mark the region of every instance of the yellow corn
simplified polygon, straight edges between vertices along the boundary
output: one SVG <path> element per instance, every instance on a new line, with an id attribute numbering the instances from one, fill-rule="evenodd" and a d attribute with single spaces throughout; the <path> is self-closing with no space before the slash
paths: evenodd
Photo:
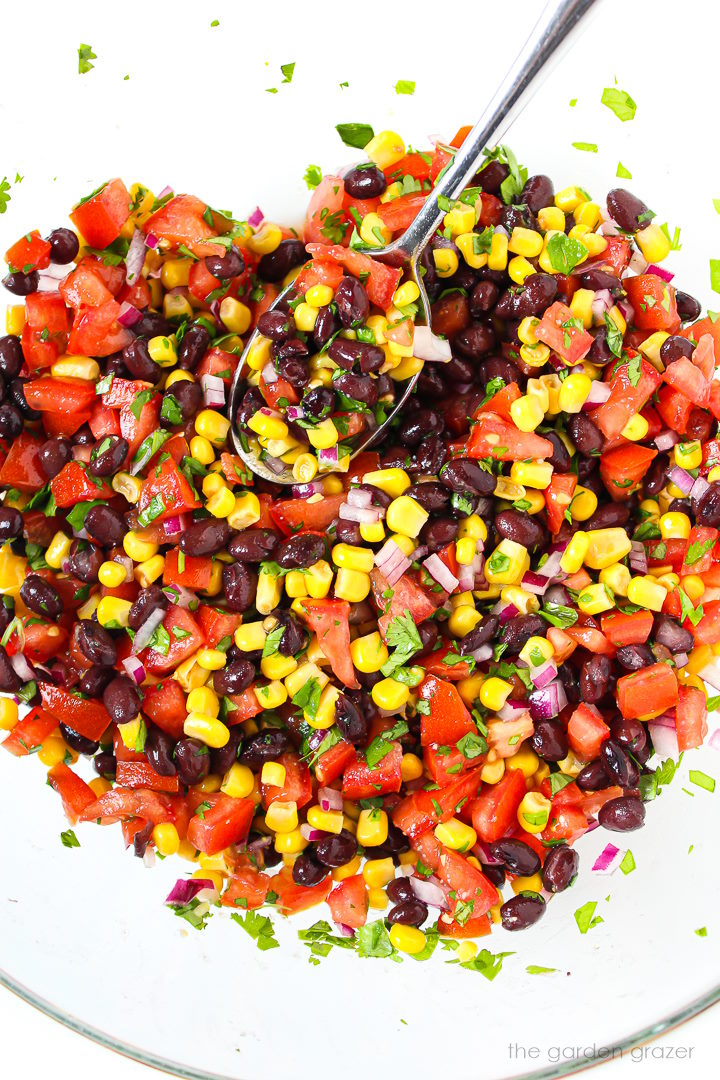
<path id="1" fill-rule="evenodd" d="M 705 585 L 701 578 L 697 575 L 688 575 L 683 580 L 683 588 L 689 598 L 694 601 L 698 600 L 705 593 Z"/>
<path id="2" fill-rule="evenodd" d="M 50 567 L 54 569 L 61 569 L 63 562 L 67 559 L 73 540 L 61 532 L 57 532 L 53 537 L 45 553 L 45 560 Z"/>
<path id="3" fill-rule="evenodd" d="M 606 586 L 601 583 L 587 585 L 579 595 L 578 602 L 578 606 L 580 610 L 587 614 L 596 614 L 605 611 L 610 610 L 616 606 L 614 600 L 607 590 Z"/>
<path id="4" fill-rule="evenodd" d="M 676 444 L 673 451 L 674 455 L 675 463 L 685 470 L 691 470 L 699 467 L 702 463 L 702 445 L 699 440 L 694 440 L 690 442 Z"/>
<path id="5" fill-rule="evenodd" d="M 353 664 L 356 669 L 364 673 L 378 672 L 388 658 L 388 651 L 378 632 L 376 631 L 355 639 L 350 646 L 350 651 Z"/>
<path id="6" fill-rule="evenodd" d="M 358 842 L 364 847 L 379 846 L 386 841 L 388 834 L 388 819 L 387 814 L 384 810 L 376 808 L 362 810 L 358 818 L 356 835 Z"/>
<path id="7" fill-rule="evenodd" d="M 436 838 L 448 848 L 462 852 L 470 850 L 477 841 L 477 835 L 474 829 L 455 817 L 437 825 L 434 831 Z"/>
<path id="8" fill-rule="evenodd" d="M 426 946 L 427 942 L 425 935 L 421 930 L 415 927 L 398 923 L 394 923 L 391 927 L 389 934 L 390 940 L 394 948 L 401 952 L 411 955 L 416 955 L 422 952 Z"/>
<path id="9" fill-rule="evenodd" d="M 51 375 L 58 378 L 67 377 L 90 381 L 96 381 L 100 375 L 98 362 L 88 357 L 67 355 L 62 357 L 51 366 Z"/>
<path id="10" fill-rule="evenodd" d="M 455 243 L 462 255 L 465 262 L 473 269 L 478 269 L 487 265 L 488 257 L 487 251 L 485 250 L 479 234 L 471 231 L 455 236 Z"/>
<path id="11" fill-rule="evenodd" d="M 119 629 L 127 627 L 129 612 L 132 606 L 131 602 L 107 595 L 100 600 L 97 609 L 98 622 L 104 627 L 112 629 Z"/>
<path id="12" fill-rule="evenodd" d="M 190 441 L 190 449 L 192 457 L 204 465 L 210 465 L 215 459 L 215 454 L 211 442 L 203 436 L 195 435 Z"/>
<path id="13" fill-rule="evenodd" d="M 251 310 L 243 303 L 235 298 L 226 295 L 221 302 L 219 310 L 220 319 L 227 330 L 238 335 L 243 335 L 249 330 L 252 319 Z"/>
<path id="14" fill-rule="evenodd" d="M 484 681 L 481 687 L 479 696 L 482 704 L 492 712 L 496 712 L 501 709 L 512 691 L 512 684 L 505 680 L 492 675 Z"/>
<path id="15" fill-rule="evenodd" d="M 295 801 L 287 801 L 275 800 L 269 806 L 265 815 L 265 823 L 268 829 L 278 833 L 288 833 L 298 829 L 298 822 L 297 805 Z"/>
<path id="16" fill-rule="evenodd" d="M 397 133 L 390 130 L 383 130 L 373 137 L 363 149 L 369 159 L 373 161 L 383 170 L 389 168 L 405 156 L 405 145 L 402 139 Z"/>
<path id="17" fill-rule="evenodd" d="M 363 477 L 363 483 L 371 485 L 378 488 L 395 499 L 401 495 L 411 484 L 410 476 L 404 470 L 397 468 L 392 468 L 366 473 Z"/>
<path id="18" fill-rule="evenodd" d="M 113 561 L 107 561 L 102 563 L 98 570 L 98 579 L 102 585 L 111 588 L 116 588 L 125 582 L 126 578 L 126 570 L 124 566 L 117 562 Z"/>
<path id="19" fill-rule="evenodd" d="M 251 492 L 246 492 L 235 498 L 233 509 L 227 518 L 228 524 L 234 529 L 240 531 L 256 523 L 261 517 L 260 505 L 257 496 Z"/>
<path id="20" fill-rule="evenodd" d="M 203 648 L 198 651 L 196 655 L 196 659 L 199 666 L 208 671 L 214 671 L 222 669 L 225 666 L 227 658 L 225 653 L 221 650 L 209 648 Z"/>
<path id="21" fill-rule="evenodd" d="M 445 229 L 449 229 L 454 238 L 464 233 L 469 234 L 476 224 L 474 207 L 468 204 L 457 202 L 445 215 L 443 221 L 443 225 Z"/>
<path id="22" fill-rule="evenodd" d="M 189 737 L 195 738 L 213 748 L 221 748 L 226 745 L 230 737 L 230 732 L 227 726 L 215 717 L 198 713 L 189 713 L 184 722 L 184 734 Z"/>
<path id="23" fill-rule="evenodd" d="M 196 434 L 208 440 L 211 444 L 219 446 L 223 445 L 229 432 L 230 422 L 218 411 L 211 409 L 205 409 L 197 414 L 194 425 Z M 283 434 L 287 433 L 286 427 Z"/>
<path id="24" fill-rule="evenodd" d="M 0 697 L 0 730 L 5 731 L 11 731 L 18 722 L 19 716 L 18 705 L 12 698 L 6 697 Z"/>
<path id="25" fill-rule="evenodd" d="M 497 784 L 503 778 L 506 766 L 504 759 L 499 758 L 494 761 L 486 763 L 481 770 L 480 774 L 483 782 L 492 785 Z"/>
<path id="26" fill-rule="evenodd" d="M 287 692 L 282 682 L 275 680 L 268 683 L 264 686 L 254 686 L 253 691 L 260 705 L 265 709 L 277 708 L 287 700 Z"/>
<path id="27" fill-rule="evenodd" d="M 458 638 L 464 637 L 468 633 L 481 621 L 482 617 L 480 613 L 476 610 L 474 606 L 464 605 L 454 609 L 451 614 L 448 620 L 448 628 L 453 637 Z"/>
<path id="28" fill-rule="evenodd" d="M 508 238 L 501 233 L 495 233 L 492 237 L 490 251 L 488 254 L 488 269 L 501 271 L 506 269 L 508 261 Z"/>
<path id="29" fill-rule="evenodd" d="M 522 227 L 514 227 L 508 245 L 508 250 L 512 253 L 530 258 L 538 256 L 542 250 L 543 244 L 543 239 L 540 233 L 533 230 Z"/>
<path id="30" fill-rule="evenodd" d="M 21 335 L 25 324 L 25 307 L 23 303 L 20 305 L 8 305 L 6 309 L 6 332 L 10 335 Z"/>
<path id="31" fill-rule="evenodd" d="M 508 262 L 507 272 L 512 281 L 520 285 L 524 282 L 525 278 L 536 272 L 535 268 L 531 262 L 523 256 L 516 256 Z"/>
<path id="32" fill-rule="evenodd" d="M 335 583 L 335 597 L 352 603 L 359 603 L 367 597 L 371 588 L 371 580 L 369 574 L 364 572 L 342 568 L 338 571 Z"/>
<path id="33" fill-rule="evenodd" d="M 154 542 L 145 540 L 137 533 L 133 531 L 129 531 L 123 538 L 123 548 L 126 554 L 136 563 L 143 563 L 154 556 L 158 553 L 158 544 Z"/>
<path id="34" fill-rule="evenodd" d="M 559 231 L 564 232 L 565 228 L 565 215 L 559 207 L 555 206 L 548 206 L 540 209 L 537 216 L 539 225 L 543 232 L 552 231 Z"/>
<path id="35" fill-rule="evenodd" d="M 469 537 L 476 541 L 480 538 L 484 543 L 487 539 L 487 528 L 484 521 L 476 514 L 472 514 L 460 521 L 459 536 L 461 538 Z"/>
<path id="36" fill-rule="evenodd" d="M 552 479 L 553 467 L 546 461 L 525 462 L 521 461 L 514 461 L 511 466 L 510 479 L 526 487 L 543 490 L 548 487 Z"/>
<path id="37" fill-rule="evenodd" d="M 527 832 L 536 834 L 542 832 L 547 825 L 552 802 L 539 792 L 531 791 L 524 796 L 517 810 L 517 819 L 522 829 Z"/>
<path id="38" fill-rule="evenodd" d="M 649 423 L 642 415 L 635 413 L 629 420 L 621 432 L 622 436 L 630 441 L 641 441 L 646 437 L 649 429 Z"/>
<path id="39" fill-rule="evenodd" d="M 153 828 L 152 835 L 152 839 L 158 852 L 165 857 L 171 856 L 178 853 L 180 845 L 180 838 L 176 827 L 171 823 L 160 823 Z"/>
<path id="40" fill-rule="evenodd" d="M 424 768 L 421 760 L 416 754 L 408 753 L 403 755 L 401 763 L 401 768 L 402 780 L 406 783 L 419 778 L 423 775 Z"/>
<path id="41" fill-rule="evenodd" d="M 545 638 L 537 636 L 532 636 L 524 645 L 519 655 L 521 659 L 531 667 L 536 667 L 541 665 L 552 658 L 554 651 L 552 644 Z"/>
<path id="42" fill-rule="evenodd" d="M 378 707 L 388 712 L 399 711 L 407 702 L 409 698 L 409 687 L 391 678 L 384 678 L 373 686 L 371 692 L 372 699 Z"/>
<path id="43" fill-rule="evenodd" d="M 230 767 L 223 778 L 220 790 L 225 794 L 235 798 L 245 798 L 250 796 L 253 791 L 255 780 L 253 773 L 247 766 L 235 762 Z"/>
<path id="44" fill-rule="evenodd" d="M 686 514 L 679 512 L 670 512 L 660 516 L 659 525 L 661 535 L 663 539 L 686 539 L 689 537 L 691 528 L 692 527 L 690 518 Z"/>
<path id="45" fill-rule="evenodd" d="M 608 586 L 615 595 L 627 596 L 628 588 L 631 578 L 630 570 L 623 563 L 616 563 L 601 570 L 599 574 L 599 579 L 602 584 Z"/>
<path id="46" fill-rule="evenodd" d="M 592 303 L 595 295 L 593 290 L 583 289 L 578 289 L 573 295 L 570 303 L 570 307 L 573 317 L 579 320 L 585 329 L 589 329 L 593 324 Z"/>
<path id="47" fill-rule="evenodd" d="M 264 571 L 259 574 L 255 602 L 258 613 L 265 615 L 269 614 L 278 607 L 281 601 L 283 592 L 283 577 Z"/>
<path id="48" fill-rule="evenodd" d="M 568 574 L 573 574 L 580 570 L 588 550 L 590 542 L 586 533 L 579 530 L 572 537 L 561 558 L 560 564 L 562 571 Z"/>
<path id="49" fill-rule="evenodd" d="M 661 611 L 667 595 L 666 589 L 650 577 L 633 577 L 629 583 L 627 596 L 631 603 L 646 609 L 657 612 Z"/>
<path id="50" fill-rule="evenodd" d="M 486 578 L 489 584 L 506 585 L 516 584 L 530 567 L 530 558 L 528 552 L 522 545 L 504 538 L 497 546 L 490 557 L 486 561 L 484 570 Z"/>
<path id="51" fill-rule="evenodd" d="M 534 776 L 540 764 L 540 759 L 529 744 L 525 743 L 520 748 L 514 755 L 506 760 L 506 768 L 511 769 L 519 769 L 527 780 Z"/>
<path id="52" fill-rule="evenodd" d="M 342 831 L 343 825 L 343 815 L 341 811 L 323 811 L 320 806 L 311 806 L 307 812 L 307 820 L 309 825 L 313 828 L 327 832 L 338 834 Z"/>
<path id="53" fill-rule="evenodd" d="M 187 709 L 189 713 L 195 712 L 207 715 L 213 717 L 217 717 L 219 713 L 220 702 L 218 696 L 210 687 L 203 686 L 192 690 L 188 696 L 187 701 Z"/>
<path id="54" fill-rule="evenodd" d="M 454 250 L 450 248 L 436 248 L 432 250 L 432 255 L 436 271 L 438 277 L 443 278 L 447 278 L 452 276 L 457 272 L 459 265 L 458 257 Z"/>
<path id="55" fill-rule="evenodd" d="M 521 431 L 528 432 L 534 431 L 542 422 L 545 414 L 541 403 L 536 396 L 527 394 L 512 402 L 510 410 L 512 418 L 515 424 Z"/>
<path id="56" fill-rule="evenodd" d="M 562 412 L 579 413 L 588 397 L 592 386 L 592 381 L 586 374 L 576 372 L 571 374 L 562 382 L 559 393 L 559 404 Z"/>
<path id="57" fill-rule="evenodd" d="M 598 503 L 597 497 L 593 491 L 580 485 L 577 485 L 570 506 L 571 515 L 574 521 L 586 521 L 594 514 L 597 509 Z"/>
<path id="58" fill-rule="evenodd" d="M 589 539 L 589 547 L 584 559 L 585 565 L 593 569 L 602 569 L 618 562 L 630 552 L 632 545 L 627 533 L 620 527 L 596 530 L 588 530 L 586 534 Z"/>
<path id="59" fill-rule="evenodd" d="M 658 224 L 651 223 L 636 233 L 635 238 L 647 262 L 657 264 L 665 259 L 671 250 L 670 241 Z"/>

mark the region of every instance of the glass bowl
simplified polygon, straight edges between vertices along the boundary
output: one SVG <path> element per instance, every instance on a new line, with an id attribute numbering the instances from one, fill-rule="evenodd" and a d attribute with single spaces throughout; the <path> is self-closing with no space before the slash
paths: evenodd
<path id="1" fill-rule="evenodd" d="M 421 1076 L 475 1072 L 489 1078 L 558 1076 L 645 1040 L 716 1002 L 720 994 L 719 861 L 717 857 L 717 796 L 688 783 L 687 767 L 718 775 L 718 755 L 706 749 L 687 755 L 674 781 L 648 809 L 646 828 L 621 839 L 598 830 L 580 841 L 581 873 L 573 888 L 554 900 L 540 924 L 518 935 L 499 930 L 479 944 L 508 957 L 494 982 L 449 962 L 455 955 L 439 948 L 427 963 L 362 960 L 340 949 L 313 966 L 296 930 L 328 915 L 321 907 L 292 922 L 277 919 L 278 948 L 263 953 L 225 911 L 216 912 L 203 932 L 174 917 L 162 901 L 188 865 L 171 859 L 148 869 L 123 851 L 119 829 L 77 828 L 81 848 L 67 849 L 59 841 L 67 823 L 37 759 L 19 761 L 0 752 L 0 826 L 3 844 L 0 933 L 0 982 L 67 1025 L 137 1059 L 187 1077 L 248 1078 L 273 1073 L 303 1080 L 335 1060 L 349 1079 L 366 1075 L 369 1062 L 409 1066 Z M 30 227 L 48 231 L 65 222 L 71 204 L 111 175 L 192 192 L 246 217 L 258 203 L 269 218 L 299 222 L 307 195 L 302 175 L 310 162 L 329 170 L 360 156 L 342 146 L 333 125 L 354 120 L 397 129 L 415 147 L 473 120 L 503 72 L 515 39 L 528 30 L 541 5 L 527 0 L 513 4 L 512 25 L 504 8 L 461 1 L 430 29 L 403 8 L 367 2 L 360 16 L 322 0 L 305 13 L 292 3 L 275 4 L 269 29 L 263 8 L 227 3 L 146 7 L 141 36 L 132 22 L 112 19 L 102 6 L 82 0 L 68 10 L 47 12 L 40 40 L 33 8 L 15 4 L 5 17 L 5 41 L 33 41 L 33 63 L 43 80 L 27 84 L 24 49 L 4 50 L 5 84 L 23 88 L 22 108 L 3 115 L 7 165 L 21 174 L 0 224 L 2 250 Z M 650 26 L 642 7 L 608 0 L 594 26 L 537 93 L 506 139 L 532 171 L 551 174 L 559 187 L 576 182 L 599 197 L 614 184 L 618 160 L 634 174 L 631 185 L 657 212 L 659 221 L 682 227 L 682 247 L 667 262 L 683 287 L 709 303 L 707 256 L 720 253 L 720 222 L 713 210 L 713 171 L 686 162 L 707 144 L 706 115 L 692 103 L 713 92 L 713 38 L 660 2 Z M 633 851 L 637 870 L 603 877 L 589 868 L 610 840 Z M 615 79 L 638 103 L 636 120 L 624 124 L 599 103 L 602 89 Z M 667 54 L 671 46 L 674 92 L 660 92 L 638 60 Z M 80 77 L 73 61 L 81 39 L 97 53 L 93 70 Z M 573 913 L 592 900 L 601 921 L 581 935 Z M 398 79 L 417 81 L 414 96 L 395 95 Z M 296 61 L 292 83 L 283 83 L 280 64 Z M 580 141 L 598 143 L 598 154 L 572 148 Z"/>

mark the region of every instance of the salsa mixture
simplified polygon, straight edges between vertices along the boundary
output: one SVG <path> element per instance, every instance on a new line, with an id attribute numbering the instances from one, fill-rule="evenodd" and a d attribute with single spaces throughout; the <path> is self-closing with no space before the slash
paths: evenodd
<path id="1" fill-rule="evenodd" d="M 0 674 L 2 747 L 18 757 L 37 754 L 71 824 L 118 824 L 135 855 L 181 856 L 195 865 L 167 900 L 197 927 L 219 901 L 267 948 L 275 943 L 258 907 L 288 915 L 327 902 L 334 922 L 305 933 L 314 954 L 340 943 L 366 954 L 426 956 L 441 936 L 467 961 L 494 923 L 514 931 L 533 925 L 578 873 L 577 838 L 598 826 L 619 835 L 638 829 L 679 754 L 702 744 L 707 734 L 706 670 L 720 650 L 720 382 L 714 380 L 720 328 L 660 265 L 672 243 L 642 200 L 618 187 L 600 204 L 578 185 L 556 191 L 549 176 L 529 175 L 506 146 L 493 150 L 460 198 L 441 206 L 444 220 L 421 259 L 432 327 L 421 325 L 418 286 L 371 255 L 408 226 L 468 131 L 446 144 L 414 152 L 394 132 L 381 132 L 364 148 L 368 160 L 339 175 L 316 175 L 302 235 L 254 215 L 242 222 L 192 196 L 110 180 L 73 207 L 70 228 L 29 232 L 8 250 L 5 286 L 15 296 L 0 343 Z M 292 489 L 255 477 L 233 449 L 231 423 L 270 468 L 293 469 Z M 380 444 L 353 457 L 353 450 L 389 415 L 402 384 L 419 373 L 416 388 Z M 248 337 L 256 327 L 239 411 L 228 419 L 228 391 Z M 631 854 L 609 844 L 594 869 L 605 869 Z"/>

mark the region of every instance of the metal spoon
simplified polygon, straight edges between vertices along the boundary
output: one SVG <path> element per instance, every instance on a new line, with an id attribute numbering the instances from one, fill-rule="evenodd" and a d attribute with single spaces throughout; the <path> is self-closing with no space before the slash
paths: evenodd
<path id="1" fill-rule="evenodd" d="M 441 197 L 456 198 L 483 161 L 483 149 L 498 139 L 511 124 L 527 102 L 530 88 L 540 74 L 547 75 L 551 59 L 557 62 L 559 46 L 569 44 L 586 16 L 600 0 L 549 0 L 526 42 L 484 111 L 409 227 L 400 237 L 381 249 L 368 248 L 367 253 L 380 262 L 403 268 L 407 280 L 414 280 L 420 291 L 418 304 L 422 317 L 415 322 L 429 324 L 429 302 L 419 267 L 420 255 L 442 221 Z M 244 448 L 236 422 L 243 386 L 246 355 L 258 336 L 255 330 L 246 346 L 235 374 L 230 391 L 229 414 L 235 450 L 255 474 L 277 483 L 288 484 L 293 482 L 292 470 L 288 467 L 277 473 L 268 467 L 253 450 Z M 402 394 L 384 423 L 370 433 L 353 452 L 352 457 L 367 449 L 379 440 L 414 388 L 419 375 L 415 375 L 405 384 Z M 293 289 L 291 285 L 276 298 L 273 308 Z"/>

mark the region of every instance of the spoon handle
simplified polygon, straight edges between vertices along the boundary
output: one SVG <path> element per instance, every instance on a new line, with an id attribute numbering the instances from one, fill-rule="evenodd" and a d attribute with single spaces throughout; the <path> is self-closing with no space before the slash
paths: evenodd
<path id="1" fill-rule="evenodd" d="M 599 5 L 600 0 L 549 0 L 527 40 L 481 116 L 457 152 L 453 161 L 406 232 L 382 253 L 382 261 L 402 263 L 415 258 L 435 232 L 445 213 L 438 206 L 438 197 L 452 198 L 477 171 L 485 147 L 492 144 L 505 131 L 527 103 L 530 88 L 542 71 L 543 76 L 549 72 L 549 61 L 559 59 L 559 46 L 569 44 L 592 8 Z"/>

